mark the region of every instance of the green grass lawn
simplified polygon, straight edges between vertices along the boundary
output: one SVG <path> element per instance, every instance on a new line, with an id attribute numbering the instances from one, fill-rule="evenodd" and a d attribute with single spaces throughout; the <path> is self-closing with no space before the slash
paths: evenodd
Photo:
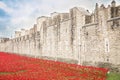
<path id="1" fill-rule="evenodd" d="M 107 80 L 120 80 L 120 73 L 110 73 L 108 74 L 107 75 Z"/>

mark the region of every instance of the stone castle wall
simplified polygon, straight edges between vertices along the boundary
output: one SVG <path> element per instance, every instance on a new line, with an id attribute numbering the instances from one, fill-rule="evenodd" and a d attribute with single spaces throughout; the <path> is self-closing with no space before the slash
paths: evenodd
<path id="1" fill-rule="evenodd" d="M 16 32 L 16 37 L 7 41 L 3 42 L 0 43 L 0 51 L 2 51 L 16 53 L 27 55 L 29 55 L 42 58 L 50 58 L 55 60 L 59 60 L 64 59 L 73 60 L 77 61 L 78 64 L 82 64 L 86 62 L 91 63 L 105 62 L 115 64 L 120 64 L 120 15 L 120 6 L 115 6 L 111 5 L 106 8 L 103 4 L 99 7 L 97 3 L 95 9 L 94 13 L 90 14 L 89 11 L 86 10 L 82 8 L 76 7 L 70 9 L 69 13 L 56 13 L 56 12 L 51 14 L 51 17 L 42 16 L 37 19 L 37 24 L 32 28 L 25 35 L 25 31 L 21 36 L 21 32 Z M 112 10 L 116 10 L 115 12 Z"/>

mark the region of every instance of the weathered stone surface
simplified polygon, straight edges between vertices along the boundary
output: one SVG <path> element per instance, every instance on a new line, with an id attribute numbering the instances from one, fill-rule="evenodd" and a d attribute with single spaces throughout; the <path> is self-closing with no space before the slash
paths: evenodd
<path id="1" fill-rule="evenodd" d="M 113 2 L 110 6 L 106 7 L 103 4 L 99 7 L 96 3 L 95 11 L 91 14 L 89 11 L 82 8 L 76 7 L 70 9 L 69 13 L 57 13 L 55 12 L 51 14 L 51 17 L 42 16 L 37 19 L 37 23 L 34 27 L 29 30 L 23 30 L 20 32 L 15 32 L 15 38 L 11 39 L 5 42 L 3 38 L 3 43 L 1 40 L 0 45 L 0 51 L 12 52 L 17 54 L 18 53 L 23 55 L 27 55 L 40 58 L 49 59 L 72 63 L 76 63 L 86 65 L 103 66 L 107 66 L 106 62 L 107 63 L 114 65 L 119 65 L 120 63 L 120 6 L 116 6 Z"/>

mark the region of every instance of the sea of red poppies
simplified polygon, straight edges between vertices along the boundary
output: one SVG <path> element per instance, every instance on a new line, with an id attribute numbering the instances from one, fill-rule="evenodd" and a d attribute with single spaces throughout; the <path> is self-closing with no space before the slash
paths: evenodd
<path id="1" fill-rule="evenodd" d="M 0 80 L 106 80 L 106 75 L 108 71 L 108 69 L 92 67 L 82 66 L 74 64 L 70 64 L 59 62 L 58 62 L 47 60 L 38 59 L 34 58 L 26 57 L 18 55 L 2 52 L 0 52 Z"/>

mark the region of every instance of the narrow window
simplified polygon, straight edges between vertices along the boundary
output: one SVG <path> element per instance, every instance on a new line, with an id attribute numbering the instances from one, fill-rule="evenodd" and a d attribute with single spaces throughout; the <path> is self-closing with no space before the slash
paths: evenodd
<path id="1" fill-rule="evenodd" d="M 109 40 L 107 39 L 105 39 L 105 51 L 107 54 L 110 50 L 109 49 Z"/>

